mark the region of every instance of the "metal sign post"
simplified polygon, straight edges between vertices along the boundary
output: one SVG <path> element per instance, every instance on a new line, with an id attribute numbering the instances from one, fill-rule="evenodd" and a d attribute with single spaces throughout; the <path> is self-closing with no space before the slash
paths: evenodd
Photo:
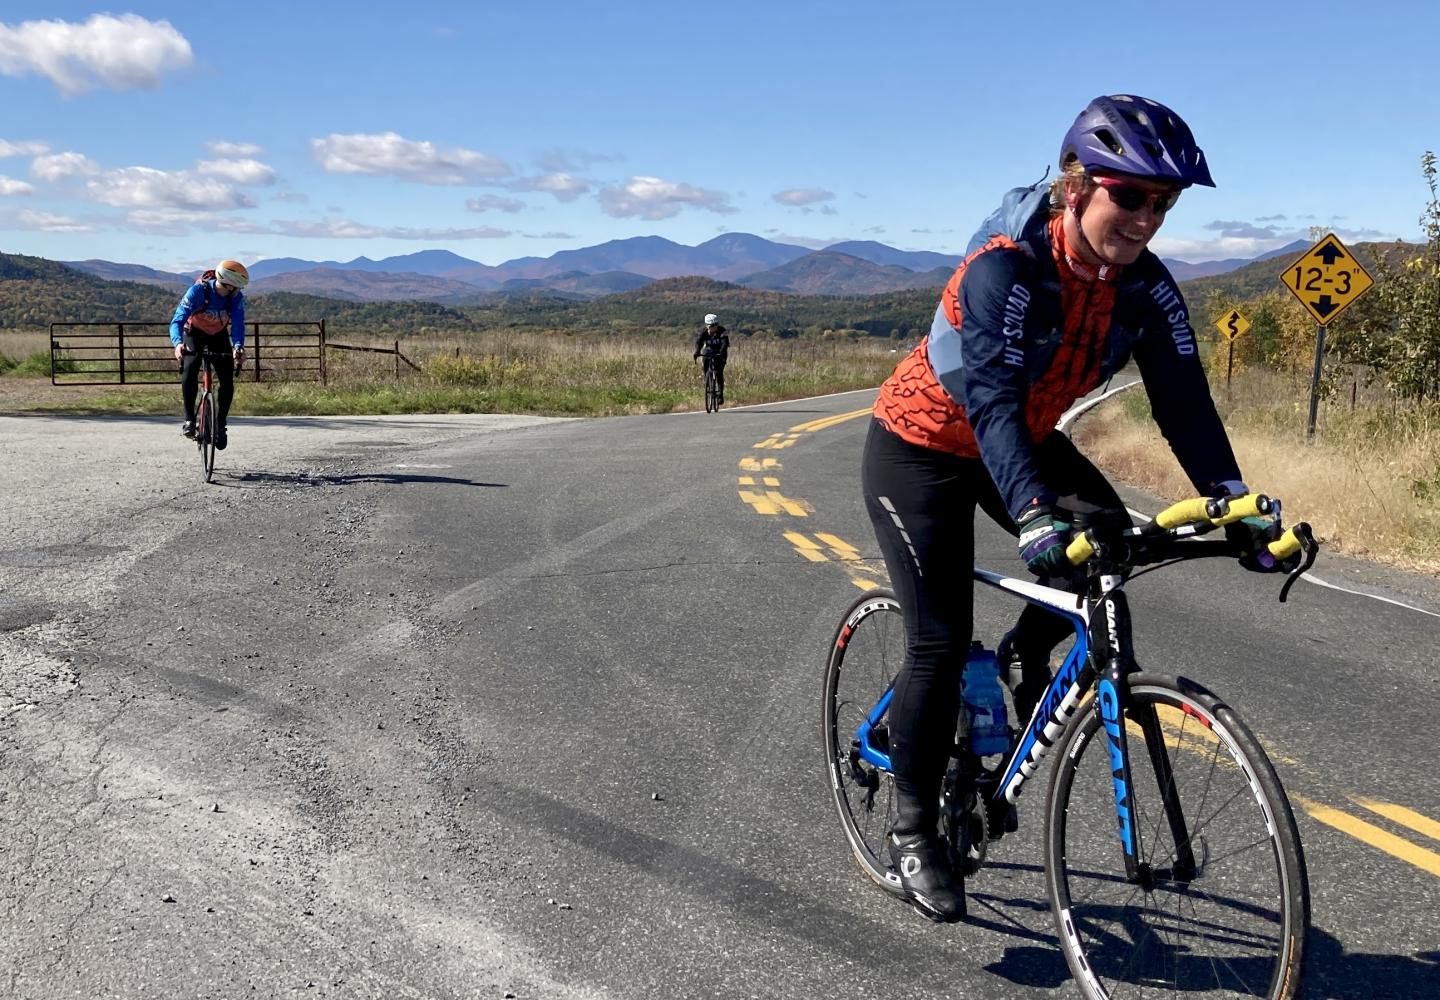
<path id="1" fill-rule="evenodd" d="M 1373 286 L 1374 281 L 1343 244 L 1334 234 L 1327 234 L 1282 272 L 1280 279 L 1317 321 L 1317 337 L 1306 438 L 1307 442 L 1313 439 L 1318 409 L 1318 399 L 1323 363 L 1325 328 L 1337 315 Z"/>

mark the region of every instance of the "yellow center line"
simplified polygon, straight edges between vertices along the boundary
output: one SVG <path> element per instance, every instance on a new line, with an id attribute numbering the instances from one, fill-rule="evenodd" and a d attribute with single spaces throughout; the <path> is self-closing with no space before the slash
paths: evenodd
<path id="1" fill-rule="evenodd" d="M 810 561 L 815 562 L 829 561 L 821 550 L 819 545 L 803 534 L 798 532 L 788 531 L 783 533 L 785 538 L 789 541 L 798 553 Z"/>
<path id="2" fill-rule="evenodd" d="M 816 532 L 815 536 L 832 550 L 843 561 L 857 561 L 861 558 L 858 549 L 836 536 L 828 533 Z"/>
<path id="3" fill-rule="evenodd" d="M 802 503 L 783 496 L 776 490 L 766 490 L 765 497 L 779 508 L 792 516 L 799 517 L 808 517 L 808 511 Z"/>
<path id="4" fill-rule="evenodd" d="M 739 462 L 739 468 L 746 472 L 761 472 L 780 469 L 781 465 L 779 461 L 773 458 L 766 458 L 762 460 L 758 460 L 752 456 L 746 456 Z"/>
<path id="5" fill-rule="evenodd" d="M 1363 798 L 1355 798 L 1356 802 L 1363 807 L 1384 817 L 1399 825 L 1404 826 L 1433 840 L 1440 841 L 1440 823 L 1417 812 L 1401 806 Z"/>
<path id="6" fill-rule="evenodd" d="M 738 479 L 738 484 L 742 486 L 755 486 L 755 481 L 753 476 L 740 476 Z"/>
<path id="7" fill-rule="evenodd" d="M 794 426 L 790 430 L 796 432 L 812 432 L 822 430 L 873 412 L 873 407 L 865 407 L 865 408 L 846 413 L 824 417 Z"/>
<path id="8" fill-rule="evenodd" d="M 752 506 L 760 515 L 778 515 L 780 511 L 779 507 L 766 496 L 748 490 L 740 490 L 738 495 L 742 502 Z"/>
<path id="9" fill-rule="evenodd" d="M 1440 878 L 1440 854 L 1414 844 L 1381 828 L 1344 812 L 1292 793 L 1289 798 L 1313 818 L 1367 844 Z"/>
<path id="10" fill-rule="evenodd" d="M 778 488 L 780 485 L 779 479 L 771 476 L 766 476 L 762 478 L 763 484 L 768 487 Z"/>

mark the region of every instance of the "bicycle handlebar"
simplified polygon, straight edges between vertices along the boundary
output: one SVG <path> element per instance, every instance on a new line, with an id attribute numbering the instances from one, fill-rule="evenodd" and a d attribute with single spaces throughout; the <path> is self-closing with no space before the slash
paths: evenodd
<path id="1" fill-rule="evenodd" d="M 1178 541 L 1248 517 L 1272 514 L 1279 519 L 1280 503 L 1260 493 L 1231 498 L 1194 498 L 1176 503 L 1162 511 L 1148 524 L 1122 533 L 1122 539 L 1142 543 L 1141 553 L 1145 542 Z M 1285 560 L 1303 551 L 1307 557 L 1290 575 L 1282 590 L 1280 599 L 1284 601 L 1290 585 L 1312 565 L 1319 547 L 1308 524 L 1301 522 L 1289 528 L 1278 538 L 1268 543 L 1266 548 L 1275 559 Z M 1066 555 L 1071 564 L 1078 567 L 1100 554 L 1105 546 L 1092 529 L 1076 535 L 1067 546 Z M 1224 542 L 1196 543 L 1187 541 L 1184 545 L 1166 547 L 1168 556 L 1203 555 L 1242 554 Z"/>

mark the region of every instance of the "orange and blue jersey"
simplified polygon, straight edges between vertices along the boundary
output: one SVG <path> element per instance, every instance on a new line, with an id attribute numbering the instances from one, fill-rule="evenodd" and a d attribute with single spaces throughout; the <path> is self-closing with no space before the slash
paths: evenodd
<path id="1" fill-rule="evenodd" d="M 215 335 L 228 330 L 232 347 L 239 348 L 244 346 L 244 294 L 238 288 L 227 297 L 214 290 L 214 279 L 201 279 L 188 289 L 176 308 L 170 327 L 170 338 L 173 345 L 182 344 L 184 331 L 188 328 L 205 335 Z"/>
<path id="2" fill-rule="evenodd" d="M 1062 218 L 1050 219 L 1043 189 L 1018 189 L 1008 197 L 1009 222 L 994 214 L 944 289 L 930 332 L 883 384 L 873 412 L 883 425 L 909 443 L 983 461 L 1013 515 L 1034 500 L 1053 503 L 1058 496 L 1039 478 L 1031 446 L 1051 433 L 1063 412 L 1134 358 L 1149 396 L 1153 417 L 1188 477 L 1202 494 L 1210 495 L 1240 477 L 1236 460 L 1211 398 L 1184 300 L 1164 264 L 1147 249 L 1134 264 L 1084 273 L 1066 257 Z"/>

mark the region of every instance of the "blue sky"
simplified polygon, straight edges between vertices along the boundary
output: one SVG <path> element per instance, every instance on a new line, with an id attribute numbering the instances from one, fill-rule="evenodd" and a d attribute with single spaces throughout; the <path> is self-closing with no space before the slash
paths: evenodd
<path id="1" fill-rule="evenodd" d="M 358 2 L 138 3 L 109 7 L 58 0 L 5 0 L 0 22 L 0 250 L 61 259 L 101 258 L 185 271 L 227 257 L 377 258 L 438 247 L 490 264 L 651 233 L 692 245 L 733 230 L 815 247 L 846 239 L 874 239 L 902 248 L 957 252 L 1006 189 L 1041 176 L 1075 114 L 1097 93 L 1134 92 L 1168 103 L 1191 123 L 1220 187 L 1187 192 L 1152 245 L 1160 254 L 1192 260 L 1251 255 L 1327 227 L 1348 241 L 1417 236 L 1427 194 L 1418 164 L 1424 150 L 1440 148 L 1440 80 L 1434 71 L 1440 7 L 1432 2 L 1314 3 L 1031 3 L 663 2 Z"/>

